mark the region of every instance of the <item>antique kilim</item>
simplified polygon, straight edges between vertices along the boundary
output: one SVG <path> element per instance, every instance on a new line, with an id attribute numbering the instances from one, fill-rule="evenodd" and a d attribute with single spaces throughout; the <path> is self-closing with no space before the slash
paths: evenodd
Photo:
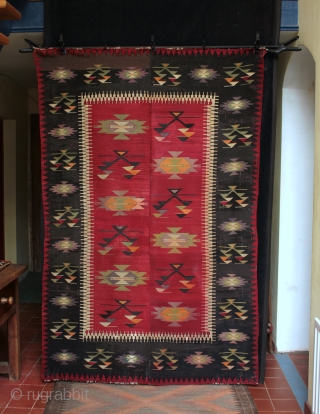
<path id="1" fill-rule="evenodd" d="M 92 413 L 97 414 L 114 413 L 137 414 L 146 413 L 161 414 L 259 414 L 256 405 L 246 385 L 206 385 L 198 386 L 194 385 L 163 387 L 148 387 L 141 385 L 136 386 L 95 383 L 86 384 L 66 381 L 57 381 L 53 390 L 47 398 L 43 394 L 43 399 L 46 403 L 45 414 L 85 414 Z"/>
<path id="2" fill-rule="evenodd" d="M 44 240 L 43 299 L 43 379 L 132 383 L 161 385 L 165 384 L 258 383 L 257 233 L 256 229 L 259 168 L 259 144 L 262 104 L 264 52 L 257 54 L 251 49 L 203 49 L 97 48 L 89 49 L 36 49 L 34 53 L 38 73 L 42 151 L 42 181 L 45 235 Z"/>

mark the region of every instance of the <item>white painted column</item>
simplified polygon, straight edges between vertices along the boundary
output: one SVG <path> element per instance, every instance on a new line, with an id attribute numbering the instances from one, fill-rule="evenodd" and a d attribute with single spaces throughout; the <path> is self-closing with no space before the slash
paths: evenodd
<path id="1" fill-rule="evenodd" d="M 310 52 L 305 49 L 301 52 L 293 53 L 285 75 L 282 93 L 282 117 L 281 140 L 280 174 L 279 238 L 277 288 L 277 314 L 275 338 L 278 352 L 302 351 L 309 350 L 310 311 L 312 236 L 313 196 L 314 152 L 314 114 L 315 102 L 314 79 L 314 62 Z"/>

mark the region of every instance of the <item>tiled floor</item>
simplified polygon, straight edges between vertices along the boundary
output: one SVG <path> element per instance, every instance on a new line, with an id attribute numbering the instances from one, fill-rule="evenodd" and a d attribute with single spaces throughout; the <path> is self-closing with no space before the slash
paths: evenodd
<path id="1" fill-rule="evenodd" d="M 0 376 L 0 414 L 43 414 L 46 400 L 50 395 L 50 393 L 53 388 L 53 383 L 43 383 L 40 378 L 41 360 L 41 315 L 40 304 L 21 304 L 20 309 L 21 347 L 22 376 L 19 381 L 13 382 L 9 381 L 4 375 Z M 268 354 L 265 383 L 257 386 L 250 386 L 249 388 L 252 395 L 255 400 L 259 413 L 279 413 L 284 414 L 303 413 L 276 358 L 274 355 Z M 289 354 L 290 359 L 296 367 L 303 381 L 307 386 L 308 356 L 307 352 L 297 354 Z M 0 343 L 4 344 L 4 331 L 0 332 Z M 0 360 L 3 360 L 3 353 L 0 352 Z"/>

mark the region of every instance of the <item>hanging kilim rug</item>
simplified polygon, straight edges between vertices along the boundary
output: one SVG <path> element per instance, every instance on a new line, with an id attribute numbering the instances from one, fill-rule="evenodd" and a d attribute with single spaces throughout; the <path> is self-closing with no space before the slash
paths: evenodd
<path id="1" fill-rule="evenodd" d="M 98 48 L 92 49 L 36 49 L 34 53 L 38 73 L 42 156 L 42 182 L 44 217 L 43 324 L 43 380 L 97 381 L 162 385 L 163 384 L 258 383 L 257 233 L 256 229 L 259 168 L 259 145 L 262 105 L 264 53 L 255 54 L 253 49 L 203 49 Z"/>

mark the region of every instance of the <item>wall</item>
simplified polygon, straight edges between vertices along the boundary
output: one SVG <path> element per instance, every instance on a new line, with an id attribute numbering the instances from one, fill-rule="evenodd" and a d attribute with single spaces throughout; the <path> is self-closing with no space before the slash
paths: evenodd
<path id="1" fill-rule="evenodd" d="M 11 79 L 0 74 L 0 117 L 5 120 L 6 135 L 5 140 L 5 151 L 4 155 L 6 168 L 5 174 L 6 180 L 4 185 L 6 190 L 5 210 L 11 213 L 5 217 L 5 237 L 11 243 L 6 246 L 10 249 L 8 256 L 18 263 L 29 263 L 28 218 L 28 132 L 29 128 L 28 121 L 28 99 L 27 92 L 23 90 Z M 16 166 L 16 180 L 12 182 L 14 176 L 12 170 L 14 163 Z M 15 201 L 12 193 L 15 186 Z"/>
<path id="2" fill-rule="evenodd" d="M 319 17 L 320 15 L 320 2 L 317 0 L 299 0 L 299 27 L 300 43 L 306 46 L 311 53 L 315 61 L 315 120 L 314 169 L 314 184 L 313 227 L 313 242 L 311 292 L 310 337 L 310 344 L 313 345 L 313 322 L 315 317 L 320 317 L 320 247 L 320 41 L 319 43 L 320 35 Z M 313 364 L 313 347 L 310 345 L 309 381 L 308 400 L 310 405 L 312 400 L 312 386 Z"/>
<path id="3" fill-rule="evenodd" d="M 278 237 L 274 246 L 272 259 L 273 265 L 272 283 L 273 319 L 275 329 L 274 338 L 278 352 L 305 351 L 309 349 L 310 296 L 311 286 L 312 217 L 313 213 L 313 180 L 314 168 L 313 161 L 314 139 L 314 107 L 315 103 L 314 78 L 314 61 L 309 51 L 305 48 L 300 52 L 282 55 L 279 61 L 279 95 L 278 110 L 279 114 L 277 136 L 276 180 L 275 190 L 274 217 L 277 224 L 274 229 Z"/>

